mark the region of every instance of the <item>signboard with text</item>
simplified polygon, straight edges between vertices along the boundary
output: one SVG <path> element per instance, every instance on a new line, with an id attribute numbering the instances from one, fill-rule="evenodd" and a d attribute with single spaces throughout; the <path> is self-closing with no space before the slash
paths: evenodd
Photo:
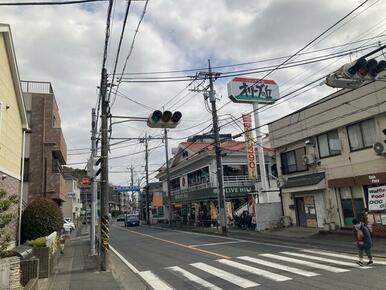
<path id="1" fill-rule="evenodd" d="M 248 114 L 244 114 L 242 115 L 245 132 L 245 139 L 247 156 L 247 160 L 248 172 L 249 179 L 257 179 L 256 155 L 255 150 L 255 146 L 253 138 L 253 133 L 251 129 L 252 127 L 252 118 L 250 113 Z"/>
<path id="2" fill-rule="evenodd" d="M 279 97 L 279 88 L 276 82 L 272 80 L 268 80 L 264 79 L 262 80 L 250 78 L 236 77 L 227 84 L 228 95 L 231 100 L 236 103 L 252 103 L 271 104 L 275 102 Z"/>
<path id="3" fill-rule="evenodd" d="M 386 186 L 380 186 L 378 187 L 372 187 L 368 188 L 368 198 L 369 210 L 372 211 L 385 210 L 386 202 Z"/>
<path id="4" fill-rule="evenodd" d="M 112 189 L 113 192 L 138 192 L 140 191 L 140 187 L 138 186 L 114 186 Z"/>

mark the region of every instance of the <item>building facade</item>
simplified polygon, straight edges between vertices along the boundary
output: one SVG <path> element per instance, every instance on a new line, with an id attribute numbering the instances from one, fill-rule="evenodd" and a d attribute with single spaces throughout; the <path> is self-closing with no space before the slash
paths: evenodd
<path id="1" fill-rule="evenodd" d="M 178 148 L 174 150 L 175 155 L 170 162 L 170 192 L 173 215 L 173 220 L 181 220 L 181 222 L 194 224 L 201 223 L 211 223 L 211 220 L 217 220 L 218 210 L 218 191 L 217 168 L 212 136 L 195 136 L 194 138 L 179 144 Z M 281 202 L 278 192 L 256 194 L 261 186 L 260 176 L 258 172 L 258 179 L 252 179 L 248 178 L 247 157 L 245 143 L 231 140 L 228 135 L 228 141 L 221 142 L 224 186 L 228 223 L 232 222 L 234 213 L 240 214 L 247 210 L 252 217 L 254 208 L 255 198 L 257 203 Z M 271 189 L 277 189 L 277 182 L 273 176 L 274 162 L 271 152 L 267 150 L 265 155 L 266 169 L 270 176 L 269 183 Z M 162 183 L 163 197 L 163 204 L 168 206 L 166 171 L 163 167 L 157 176 Z M 168 208 L 164 208 L 165 216 L 168 217 Z M 223 135 L 222 139 L 226 139 L 227 135 Z M 257 163 L 257 170 L 259 173 L 259 167 Z"/>
<path id="2" fill-rule="evenodd" d="M 81 201 L 80 198 L 80 189 L 78 185 L 78 180 L 74 177 L 66 175 L 65 177 L 66 189 L 66 193 L 67 191 L 65 202 L 64 202 L 62 207 L 63 217 L 67 217 L 72 219 L 75 223 L 79 220 L 82 207 Z"/>
<path id="3" fill-rule="evenodd" d="M 66 163 L 67 153 L 67 149 L 66 142 L 61 127 L 61 123 L 59 111 L 51 84 L 47 82 L 22 81 L 22 87 L 27 113 L 31 126 L 31 132 L 27 135 L 26 142 L 26 151 L 25 168 L 26 172 L 24 190 L 25 188 L 25 195 L 29 202 L 34 199 L 40 197 L 50 198 L 60 206 L 62 205 L 66 198 L 66 188 L 64 176 L 63 167 Z"/>
<path id="4" fill-rule="evenodd" d="M 9 25 L 5 24 L 0 24 L 0 65 L 1 69 L 0 74 L 0 166 L 0 190 L 5 191 L 8 195 L 17 196 L 20 204 L 15 205 L 10 211 L 16 213 L 12 221 L 7 229 L 11 237 L 11 244 L 14 245 L 17 239 L 18 227 L 18 219 L 22 206 L 22 200 L 21 196 L 22 190 L 23 161 L 24 153 L 25 133 L 28 129 L 27 117 L 21 88 L 19 74 L 12 39 L 11 31 Z"/>
<path id="5" fill-rule="evenodd" d="M 290 217 L 295 225 L 306 227 L 322 227 L 327 224 L 336 224 L 341 227 L 352 227 L 352 218 L 367 215 L 368 222 L 374 225 L 375 232 L 384 231 L 386 226 L 386 211 L 371 205 L 376 197 L 373 193 L 383 189 L 386 184 L 386 161 L 385 154 L 377 154 L 373 148 L 374 143 L 379 142 L 385 145 L 386 136 L 382 132 L 386 127 L 386 82 L 376 81 L 364 85 L 353 91 L 341 90 L 270 124 L 269 129 L 272 147 L 276 150 L 276 160 L 282 191 L 282 200 L 285 215 Z"/>

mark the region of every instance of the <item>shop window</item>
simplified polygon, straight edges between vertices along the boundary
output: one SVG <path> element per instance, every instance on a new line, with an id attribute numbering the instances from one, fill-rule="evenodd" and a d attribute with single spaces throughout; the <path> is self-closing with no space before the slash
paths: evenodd
<path id="1" fill-rule="evenodd" d="M 341 146 L 337 130 L 333 130 L 324 134 L 322 134 L 317 137 L 318 143 L 319 154 L 320 158 L 321 158 L 338 155 L 341 154 Z"/>
<path id="2" fill-rule="evenodd" d="M 341 203 L 343 218 L 343 223 L 346 225 L 352 225 L 352 219 L 364 213 L 365 207 L 363 196 L 362 187 L 354 187 L 350 188 L 348 187 L 346 188 L 340 188 L 339 191 Z"/>
<path id="3" fill-rule="evenodd" d="M 223 168 L 223 175 L 226 176 L 247 176 L 248 174 L 248 170 L 247 165 L 224 165 Z"/>
<path id="4" fill-rule="evenodd" d="M 303 161 L 303 157 L 305 154 L 305 147 L 303 147 L 298 149 L 286 152 L 281 154 L 282 168 L 283 174 L 287 174 L 295 172 L 305 171 L 309 168 L 305 165 Z"/>
<path id="5" fill-rule="evenodd" d="M 364 121 L 348 126 L 347 129 L 349 140 L 350 146 L 350 150 L 353 151 L 359 150 L 367 148 L 371 148 L 376 141 L 376 134 L 375 123 L 374 119 Z"/>
<path id="6" fill-rule="evenodd" d="M 195 185 L 202 184 L 209 182 L 209 167 L 204 167 L 188 174 L 187 176 L 188 178 L 188 185 L 191 186 Z"/>

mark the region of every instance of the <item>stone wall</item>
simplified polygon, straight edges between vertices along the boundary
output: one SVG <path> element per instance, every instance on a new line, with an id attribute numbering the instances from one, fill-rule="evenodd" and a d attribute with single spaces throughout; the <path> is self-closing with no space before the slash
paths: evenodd
<path id="1" fill-rule="evenodd" d="M 0 266 L 2 273 L 0 273 L 0 274 L 7 274 L 8 278 L 8 285 L 0 285 L 3 287 L 5 286 L 4 290 L 14 290 L 19 289 L 21 288 L 20 281 L 20 258 L 18 257 L 8 257 L 10 258 L 6 258 L 0 259 Z"/>

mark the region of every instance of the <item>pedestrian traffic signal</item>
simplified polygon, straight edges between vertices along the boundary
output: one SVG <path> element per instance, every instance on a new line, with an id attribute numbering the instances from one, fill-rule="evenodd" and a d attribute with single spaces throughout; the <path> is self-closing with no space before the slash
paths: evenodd
<path id="1" fill-rule="evenodd" d="M 386 68 L 386 61 L 382 60 L 378 62 L 377 60 L 373 59 L 367 60 L 364 58 L 360 58 L 355 61 L 342 66 L 339 70 L 327 76 L 326 81 L 326 85 L 336 88 L 343 88 L 354 89 L 360 87 L 365 80 L 369 81 L 376 80 L 380 72 L 384 71 Z"/>
<path id="2" fill-rule="evenodd" d="M 148 126 L 152 128 L 175 128 L 178 124 L 179 123 L 182 116 L 181 112 L 177 111 L 173 113 L 170 111 L 166 111 L 162 112 L 158 110 L 155 110 L 149 117 L 147 121 Z"/>

